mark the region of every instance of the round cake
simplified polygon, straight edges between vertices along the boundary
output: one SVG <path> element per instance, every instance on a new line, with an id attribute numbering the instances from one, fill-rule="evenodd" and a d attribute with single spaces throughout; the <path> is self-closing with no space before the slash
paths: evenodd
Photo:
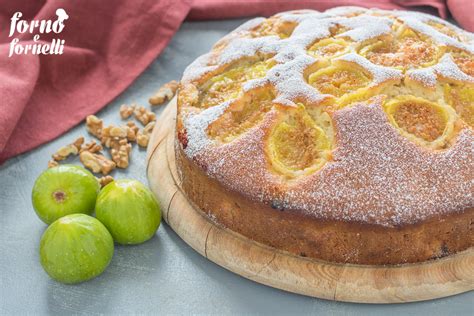
<path id="1" fill-rule="evenodd" d="M 209 53 L 200 57 L 185 70 L 177 98 L 176 159 L 182 189 L 195 207 L 216 224 L 254 241 L 296 255 L 330 262 L 380 265 L 422 262 L 456 253 L 474 246 L 474 36 L 441 19 L 422 13 L 344 7 L 321 12 L 309 10 L 284 12 L 271 17 L 252 19 L 217 42 Z"/>

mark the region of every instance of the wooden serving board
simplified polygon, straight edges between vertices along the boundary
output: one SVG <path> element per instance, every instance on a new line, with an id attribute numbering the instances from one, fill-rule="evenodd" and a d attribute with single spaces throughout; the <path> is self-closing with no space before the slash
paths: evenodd
<path id="1" fill-rule="evenodd" d="M 335 264 L 297 256 L 257 243 L 232 231 L 217 226 L 206 218 L 198 208 L 193 206 L 181 189 L 175 163 L 174 148 L 174 131 L 176 112 L 176 103 L 173 99 L 164 111 L 158 121 L 151 138 L 147 154 L 147 173 L 150 187 L 160 202 L 163 212 L 163 218 L 182 239 L 200 254 L 219 265 L 244 277 L 263 284 L 284 290 L 305 295 L 332 300 L 369 303 L 396 303 L 426 300 L 444 297 L 472 290 L 474 289 L 474 248 L 452 256 L 424 263 L 393 266 L 374 266 L 347 264 Z"/>

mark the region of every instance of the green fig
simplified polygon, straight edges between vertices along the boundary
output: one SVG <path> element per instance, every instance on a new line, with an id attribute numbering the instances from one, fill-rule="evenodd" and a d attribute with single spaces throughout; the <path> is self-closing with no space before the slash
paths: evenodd
<path id="1" fill-rule="evenodd" d="M 40 247 L 40 261 L 44 269 L 50 277 L 60 282 L 70 284 L 82 282 L 93 278 L 101 274 L 109 264 L 113 256 L 114 250 L 114 243 L 112 237 L 104 225 L 93 217 L 83 214 L 73 214 L 62 217 L 51 224 L 46 230 L 41 238 Z"/>
<path id="2" fill-rule="evenodd" d="M 98 195 L 96 206 L 96 216 L 108 229 L 116 242 L 122 244 L 139 244 L 151 238 L 157 230 L 161 221 L 161 211 L 158 203 L 150 190 L 144 185 L 138 181 L 134 180 L 117 180 L 105 186 Z"/>
<path id="3" fill-rule="evenodd" d="M 100 190 L 100 185 L 94 175 L 82 167 L 73 165 L 61 165 L 51 168 L 45 171 L 37 178 L 32 191 L 32 198 L 33 206 L 39 218 L 48 225 L 63 216 L 75 213 L 93 214 L 97 197 Z"/>

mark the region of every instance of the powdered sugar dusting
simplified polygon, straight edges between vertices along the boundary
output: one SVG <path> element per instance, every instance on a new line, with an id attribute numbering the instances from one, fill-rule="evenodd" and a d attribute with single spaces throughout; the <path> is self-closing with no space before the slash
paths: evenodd
<path id="1" fill-rule="evenodd" d="M 267 36 L 269 37 L 255 38 L 239 38 L 231 42 L 227 48 L 221 54 L 219 59 L 219 63 L 222 64 L 230 63 L 241 58 L 256 55 L 257 52 L 267 52 L 271 53 L 275 51 L 279 45 L 277 45 L 279 38 L 278 36 Z"/>
<path id="2" fill-rule="evenodd" d="M 350 37 L 352 40 L 360 42 L 373 38 L 377 37 L 381 35 L 391 33 L 391 27 L 393 23 L 393 20 L 384 17 L 380 17 L 370 16 L 365 15 L 351 18 L 341 19 L 339 22 L 340 25 L 350 28 L 351 30 L 340 34 L 335 37 Z"/>
<path id="3" fill-rule="evenodd" d="M 339 136 L 339 147 L 334 153 L 334 162 L 328 164 L 321 172 L 309 177 L 294 190 L 288 190 L 284 201 L 296 205 L 298 209 L 309 209 L 316 216 L 373 223 L 389 226 L 396 226 L 405 223 L 412 223 L 445 212 L 460 211 L 473 206 L 474 178 L 472 167 L 474 163 L 474 147 L 472 130 L 465 130 L 459 135 L 457 143 L 449 150 L 442 152 L 429 152 L 405 139 L 389 124 L 379 102 L 368 106 L 360 105 L 340 110 L 335 117 Z"/>
<path id="4" fill-rule="evenodd" d="M 419 20 L 419 19 L 412 16 L 403 16 L 403 14 L 400 18 L 406 25 L 415 30 L 426 35 L 434 40 L 438 44 L 442 45 L 451 46 L 464 50 L 469 51 L 471 54 L 474 53 L 474 46 L 469 44 L 463 43 L 451 37 L 440 32 Z"/>
<path id="5" fill-rule="evenodd" d="M 233 31 L 229 34 L 236 33 L 238 33 L 243 31 L 247 31 L 255 27 L 256 27 L 266 19 L 262 17 L 258 17 L 253 19 L 252 19 L 244 23 L 238 27 Z"/>
<path id="6" fill-rule="evenodd" d="M 211 57 L 211 53 L 203 55 L 199 57 L 185 69 L 181 82 L 190 82 L 196 80 L 200 78 L 204 75 L 213 71 L 217 70 L 218 66 L 216 65 L 209 65 L 209 61 Z"/>
<path id="7" fill-rule="evenodd" d="M 427 86 L 435 86 L 437 81 L 438 76 L 449 79 L 456 80 L 456 81 L 473 82 L 474 84 L 474 78 L 462 72 L 459 68 L 454 62 L 451 55 L 448 53 L 443 56 L 440 60 L 438 64 L 426 68 L 411 70 L 406 73 L 411 79 L 416 80 L 422 83 Z"/>
<path id="8" fill-rule="evenodd" d="M 306 98 L 308 101 L 317 102 L 321 101 L 324 96 L 318 93 L 314 88 L 307 84 L 303 76 L 303 70 L 315 61 L 310 57 L 306 55 L 299 55 L 299 56 L 278 67 L 274 67 L 269 71 L 267 76 L 269 81 L 273 84 L 278 92 L 279 92 L 275 101 L 283 104 L 294 105 L 293 100 L 300 98 Z"/>
<path id="9" fill-rule="evenodd" d="M 185 154 L 205 168 L 208 175 L 218 180 L 228 189 L 238 191 L 252 199 L 317 218 L 361 222 L 391 227 L 413 223 L 474 207 L 474 131 L 467 127 L 459 131 L 454 144 L 443 150 L 428 150 L 406 139 L 390 124 L 382 107 L 383 97 L 378 96 L 363 104 L 353 104 L 332 114 L 336 141 L 333 159 L 313 174 L 290 180 L 286 180 L 269 169 L 269 161 L 266 154 L 266 139 L 279 117 L 275 107 L 265 114 L 259 123 L 229 143 L 224 144 L 208 139 L 206 130 L 229 106 L 233 100 L 207 109 L 180 113 L 188 139 Z M 242 84 L 242 93 L 264 86 L 272 86 L 275 92 L 275 103 L 291 106 L 300 101 L 317 106 L 327 97 L 308 84 L 304 74 L 309 67 L 340 62 L 356 63 L 372 75 L 371 87 L 391 81 L 398 82 L 405 75 L 428 86 L 434 86 L 441 79 L 450 79 L 461 82 L 474 82 L 474 78 L 461 71 L 448 51 L 435 65 L 423 68 L 402 70 L 376 65 L 357 53 L 361 42 L 392 32 L 393 21 L 401 21 L 408 27 L 433 39 L 437 45 L 456 48 L 473 53 L 473 36 L 444 21 L 424 14 L 350 7 L 329 10 L 323 13 L 310 10 L 291 11 L 275 15 L 279 20 L 297 22 L 290 36 L 283 39 L 275 35 L 258 37 L 248 36 L 251 29 L 263 20 L 256 20 L 224 37 L 222 47 L 199 58 L 187 68 L 182 81 L 200 86 L 203 75 L 216 73 L 242 59 L 258 55 L 272 56 L 276 64 L 268 70 L 263 78 L 250 80 Z M 349 45 L 346 53 L 329 61 L 310 56 L 306 50 L 320 39 L 331 37 L 343 38 Z M 444 34 L 429 25 L 428 21 L 435 21 L 451 27 L 464 37 L 460 40 Z M 334 28 L 345 27 L 340 33 L 334 35 Z"/>
<path id="10" fill-rule="evenodd" d="M 185 150 L 186 154 L 191 157 L 195 156 L 202 150 L 208 146 L 212 142 L 207 138 L 206 131 L 209 124 L 217 119 L 231 103 L 231 101 L 229 101 L 219 105 L 205 110 L 195 115 L 190 115 L 184 118 L 184 126 L 187 132 L 188 138 L 188 144 Z"/>
<path id="11" fill-rule="evenodd" d="M 377 84 L 382 83 L 388 80 L 392 80 L 401 79 L 403 75 L 402 71 L 397 69 L 392 69 L 387 67 L 379 66 L 370 62 L 365 58 L 355 53 L 349 53 L 347 54 L 335 59 L 337 60 L 341 60 L 349 62 L 353 62 L 356 63 L 367 70 L 371 73 L 373 77 L 373 81 L 372 86 Z"/>
<path id="12" fill-rule="evenodd" d="M 301 211 L 316 218 L 364 222 L 386 226 L 395 226 L 411 223 L 452 212 L 460 212 L 467 208 L 474 207 L 474 169 L 474 136 L 472 130 L 466 129 L 461 132 L 456 143 L 448 150 L 440 152 L 429 152 L 402 137 L 389 123 L 379 101 L 368 105 L 361 104 L 346 108 L 336 113 L 335 118 L 336 132 L 340 136 L 337 148 L 334 152 L 334 160 L 326 164 L 320 171 L 295 182 L 283 182 L 276 176 L 268 171 L 264 145 L 265 131 L 276 117 L 272 111 L 260 125 L 234 142 L 221 146 L 208 148 L 200 154 L 199 160 L 206 162 L 208 174 L 222 182 L 228 188 L 246 194 L 250 198 L 296 211 Z"/>

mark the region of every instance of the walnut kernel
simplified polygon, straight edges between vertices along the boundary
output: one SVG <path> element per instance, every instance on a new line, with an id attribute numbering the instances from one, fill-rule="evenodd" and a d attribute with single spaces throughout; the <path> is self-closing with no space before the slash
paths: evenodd
<path id="1" fill-rule="evenodd" d="M 86 128 L 89 133 L 96 137 L 100 139 L 101 137 L 102 130 L 103 126 L 103 121 L 94 115 L 88 115 L 86 119 Z"/>
<path id="2" fill-rule="evenodd" d="M 165 84 L 161 87 L 159 89 L 153 96 L 149 98 L 149 103 L 154 106 L 163 104 L 166 100 L 167 101 L 171 100 L 174 96 L 179 85 L 178 81 L 173 80 Z"/>
<path id="3" fill-rule="evenodd" d="M 53 160 L 49 160 L 48 163 L 48 168 L 52 168 L 58 166 L 59 164 L 57 161 L 52 159 Z"/>
<path id="4" fill-rule="evenodd" d="M 128 131 L 127 136 L 128 141 L 133 142 L 137 141 L 136 140 L 136 137 L 139 130 L 139 128 L 133 121 L 129 121 L 128 123 L 127 121 L 127 126 L 129 127 Z"/>
<path id="5" fill-rule="evenodd" d="M 157 120 L 156 119 L 156 114 L 146 109 L 145 107 L 141 106 L 136 108 L 135 107 L 134 114 L 136 119 L 141 122 L 144 126 L 148 124 L 149 122 Z"/>
<path id="6" fill-rule="evenodd" d="M 81 148 L 79 152 L 87 151 L 92 153 L 96 153 L 102 151 L 103 149 L 103 147 L 94 140 L 91 140 L 91 141 L 82 145 Z"/>
<path id="7" fill-rule="evenodd" d="M 112 144 L 113 147 L 112 147 L 110 152 L 111 154 L 112 159 L 116 164 L 118 168 L 127 168 L 129 164 L 129 159 L 131 151 L 131 144 L 127 143 L 127 139 L 121 139 L 121 140 Z"/>
<path id="8" fill-rule="evenodd" d="M 83 151 L 79 156 L 80 160 L 84 166 L 90 170 L 95 173 L 101 173 L 104 175 L 106 175 L 112 171 L 116 166 L 114 162 L 108 159 L 104 156 L 99 154 L 92 153 L 88 151 Z"/>
<path id="9" fill-rule="evenodd" d="M 122 119 L 127 119 L 132 115 L 135 108 L 135 105 L 127 106 L 129 105 L 123 104 L 120 108 L 120 115 Z"/>
<path id="10" fill-rule="evenodd" d="M 107 176 L 103 176 L 99 178 L 98 177 L 98 181 L 101 187 L 103 187 L 110 183 L 114 181 L 114 178 L 112 176 L 108 175 Z"/>
<path id="11" fill-rule="evenodd" d="M 137 144 L 141 147 L 146 148 L 148 145 L 151 133 L 153 130 L 156 122 L 149 122 L 151 123 L 147 124 L 143 130 L 144 131 L 139 131 L 137 134 Z"/>
<path id="12" fill-rule="evenodd" d="M 77 155 L 81 146 L 84 141 L 84 137 L 80 137 L 77 139 L 72 143 L 62 147 L 57 150 L 52 156 L 52 158 L 56 161 L 60 161 L 64 160 L 71 155 Z"/>

